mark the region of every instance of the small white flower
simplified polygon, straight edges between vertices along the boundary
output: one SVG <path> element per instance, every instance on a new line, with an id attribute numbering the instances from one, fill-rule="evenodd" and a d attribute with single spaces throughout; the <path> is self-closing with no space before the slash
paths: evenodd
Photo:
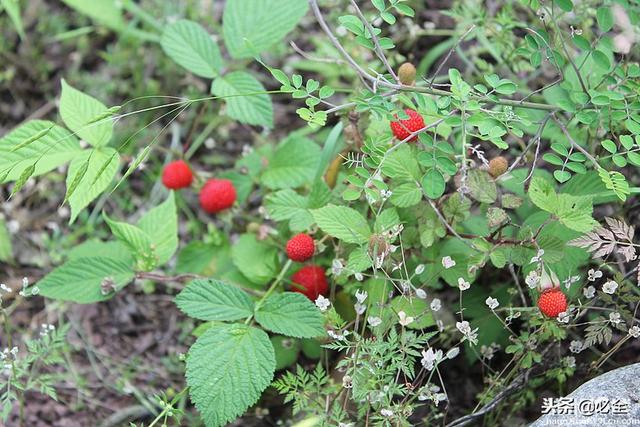
<path id="1" fill-rule="evenodd" d="M 427 351 L 422 351 L 422 356 L 421 363 L 424 368 L 430 371 L 442 360 L 443 354 L 442 350 L 435 351 L 431 348 L 428 348 Z"/>
<path id="2" fill-rule="evenodd" d="M 542 257 L 544 254 L 545 253 L 543 249 L 539 249 L 537 252 L 536 256 L 532 257 L 530 263 L 538 263 L 541 261 Z"/>
<path id="3" fill-rule="evenodd" d="M 635 247 L 629 245 L 629 246 L 622 247 L 618 247 L 618 248 L 617 252 L 624 257 L 626 262 L 630 262 L 636 260 L 638 257 L 635 250 Z"/>
<path id="4" fill-rule="evenodd" d="M 447 269 L 454 267 L 456 264 L 455 260 L 454 260 L 449 256 L 444 256 L 441 261 L 444 268 Z"/>
<path id="5" fill-rule="evenodd" d="M 449 359 L 453 359 L 459 355 L 460 351 L 458 347 L 454 347 L 448 351 L 446 355 L 446 358 Z"/>
<path id="6" fill-rule="evenodd" d="M 367 321 L 370 326 L 375 327 L 381 324 L 382 323 L 382 319 L 379 317 L 372 316 L 368 316 Z"/>
<path id="7" fill-rule="evenodd" d="M 332 262 L 332 274 L 335 276 L 339 276 L 342 272 L 344 268 L 344 266 L 341 260 L 339 259 L 334 259 Z"/>
<path id="8" fill-rule="evenodd" d="M 406 326 L 410 324 L 414 321 L 414 318 L 406 315 L 407 314 L 403 311 L 399 311 L 401 312 L 398 312 L 399 322 L 402 326 Z"/>
<path id="9" fill-rule="evenodd" d="M 381 415 L 385 417 L 392 417 L 394 414 L 392 410 L 388 409 L 382 409 L 380 412 Z"/>
<path id="10" fill-rule="evenodd" d="M 431 303 L 430 306 L 431 310 L 436 311 L 436 312 L 440 310 L 442 305 L 441 304 L 441 300 L 436 298 L 434 298 Z"/>
<path id="11" fill-rule="evenodd" d="M 484 359 L 491 360 L 494 356 L 497 349 L 493 344 L 489 346 L 482 345 L 480 348 L 480 352 Z"/>
<path id="12" fill-rule="evenodd" d="M 478 343 L 478 328 L 472 330 L 468 321 L 464 321 L 460 322 L 456 322 L 456 327 L 464 336 L 468 341 L 475 345 Z"/>
<path id="13" fill-rule="evenodd" d="M 336 332 L 332 330 L 328 330 L 327 333 L 332 339 L 339 340 L 344 340 L 345 338 L 346 333 L 344 334 L 336 333 Z"/>
<path id="14" fill-rule="evenodd" d="M 634 338 L 640 338 L 640 327 L 638 327 L 637 325 L 632 327 L 629 330 L 629 335 L 630 335 Z"/>
<path id="15" fill-rule="evenodd" d="M 354 306 L 354 308 L 356 312 L 358 315 L 362 315 L 366 310 L 366 305 L 358 303 L 357 302 Z"/>
<path id="16" fill-rule="evenodd" d="M 7 285 L 3 283 L 1 284 L 0 285 L 0 290 L 5 291 L 3 292 L 10 293 L 12 291 Z"/>
<path id="17" fill-rule="evenodd" d="M 33 286 L 31 289 L 31 295 L 35 296 L 39 294 L 40 292 L 40 290 L 38 286 Z"/>
<path id="18" fill-rule="evenodd" d="M 349 389 L 353 387 L 353 381 L 351 376 L 347 375 L 345 375 L 342 380 L 342 383 L 343 387 Z"/>
<path id="19" fill-rule="evenodd" d="M 570 315 L 568 311 L 567 311 L 559 313 L 557 318 L 558 322 L 563 323 L 569 323 L 570 319 Z"/>
<path id="20" fill-rule="evenodd" d="M 458 280 L 459 289 L 462 291 L 468 290 L 470 287 L 470 283 L 463 278 L 461 276 Z"/>
<path id="21" fill-rule="evenodd" d="M 488 297 L 485 301 L 486 305 L 492 310 L 493 310 L 499 306 L 499 304 L 498 300 L 492 297 Z"/>
<path id="22" fill-rule="evenodd" d="M 582 341 L 576 340 L 574 340 L 570 342 L 570 351 L 573 353 L 580 353 L 583 349 L 584 351 L 584 344 Z"/>
<path id="23" fill-rule="evenodd" d="M 325 312 L 330 306 L 331 305 L 330 300 L 321 295 L 320 294 L 316 300 L 315 301 L 315 305 L 321 310 L 319 311 Z"/>
<path id="24" fill-rule="evenodd" d="M 427 296 L 426 292 L 422 289 L 416 289 L 416 296 L 420 299 L 425 299 Z"/>
<path id="25" fill-rule="evenodd" d="M 358 303 L 362 304 L 367 298 L 368 294 L 366 291 L 358 289 L 355 294 L 356 300 L 357 298 Z"/>
<path id="26" fill-rule="evenodd" d="M 594 297 L 596 292 L 596 290 L 594 286 L 588 286 L 588 287 L 583 289 L 583 293 L 585 297 L 590 299 Z"/>
<path id="27" fill-rule="evenodd" d="M 610 295 L 615 293 L 618 287 L 618 283 L 612 280 L 609 280 L 603 285 L 602 289 L 604 293 L 610 294 Z"/>
<path id="28" fill-rule="evenodd" d="M 461 322 L 456 322 L 456 328 L 464 335 L 465 335 L 471 332 L 471 328 L 470 325 L 468 321 L 463 321 Z"/>
<path id="29" fill-rule="evenodd" d="M 569 289 L 572 284 L 575 283 L 580 280 L 580 276 L 571 276 L 563 281 L 565 288 Z"/>
<path id="30" fill-rule="evenodd" d="M 620 313 L 614 312 L 613 312 L 609 314 L 609 321 L 612 323 L 616 325 L 620 323 L 621 321 L 621 317 Z"/>
<path id="31" fill-rule="evenodd" d="M 402 289 L 403 293 L 407 294 L 408 293 L 411 291 L 412 287 L 411 283 L 409 281 L 403 280 L 400 285 Z"/>
<path id="32" fill-rule="evenodd" d="M 529 272 L 525 279 L 525 283 L 529 286 L 528 287 L 532 289 L 536 287 L 540 280 L 541 279 L 536 270 L 531 270 L 533 271 Z"/>
<path id="33" fill-rule="evenodd" d="M 566 368 L 575 368 L 576 364 L 576 360 L 575 357 L 571 356 L 566 356 L 568 357 L 563 358 L 563 362 Z"/>
<path id="34" fill-rule="evenodd" d="M 364 277 L 362 274 L 362 273 L 359 272 L 354 274 L 354 278 L 358 281 L 362 281 Z"/>
<path id="35" fill-rule="evenodd" d="M 421 265 L 416 266 L 415 270 L 415 274 L 418 275 L 422 274 L 425 270 L 425 266 L 423 264 L 419 264 Z"/>
<path id="36" fill-rule="evenodd" d="M 603 276 L 603 273 L 599 270 L 590 269 L 588 272 L 588 275 L 587 280 L 592 282 L 595 281 Z"/>

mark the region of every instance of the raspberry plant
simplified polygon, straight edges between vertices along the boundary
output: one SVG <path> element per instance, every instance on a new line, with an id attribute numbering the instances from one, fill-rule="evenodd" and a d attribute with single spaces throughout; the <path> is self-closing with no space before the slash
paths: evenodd
<path id="1" fill-rule="evenodd" d="M 70 205 L 73 226 L 99 227 L 102 231 L 71 250 L 62 264 L 32 286 L 45 298 L 87 304 L 114 298 L 133 282 L 180 284 L 175 303 L 185 315 L 203 322 L 193 331 L 197 338 L 186 356 L 186 391 L 207 426 L 226 425 L 248 410 L 271 384 L 292 405 L 292 416 L 325 425 L 409 425 L 419 422 L 462 426 L 483 419 L 494 426 L 503 411 L 509 418 L 535 401 L 534 389 L 553 382 L 562 386 L 575 370 L 575 354 L 589 347 L 610 346 L 593 364 L 599 367 L 640 331 L 636 314 L 640 300 L 634 227 L 624 218 L 637 194 L 640 141 L 640 69 L 636 44 L 640 6 L 635 2 L 518 1 L 501 4 L 497 14 L 475 1 L 457 1 L 448 13 L 456 24 L 452 37 L 437 47 L 439 62 L 430 54 L 412 64 L 412 46 L 396 47 L 397 28 L 416 28 L 417 4 L 402 0 L 234 0 L 225 2 L 220 29 L 212 38 L 205 20 L 179 19 L 157 27 L 158 35 L 132 25 L 115 2 L 103 2 L 109 13 L 100 15 L 91 6 L 70 0 L 65 3 L 124 37 L 133 36 L 158 48 L 208 91 L 145 106 L 149 98 L 131 99 L 111 108 L 62 79 L 58 122 L 32 119 L 0 138 L 0 179 L 15 196 L 35 177 L 55 175 L 67 163 L 65 204 Z M 170 123 L 192 110 L 208 104 L 220 105 L 219 114 L 252 130 L 257 142 L 223 170 L 209 168 L 203 136 L 196 145 L 163 147 L 162 132 L 144 143 L 117 133 L 118 123 L 151 110 Z M 107 204 L 154 157 L 166 152 L 165 168 L 151 172 L 164 183 L 163 201 L 128 219 L 114 217 Z M 460 407 L 447 390 L 444 366 L 461 357 L 472 368 L 481 366 L 486 383 L 476 391 L 475 409 L 453 411 L 458 418 L 446 419 L 448 411 Z M 315 54 L 282 42 L 299 24 L 323 31 Z M 273 106 L 278 100 L 295 105 L 299 128 L 275 142 L 280 119 Z M 302 55 L 305 65 L 280 67 L 277 53 Z M 209 223 L 183 232 L 179 227 L 185 216 Z M 144 21 L 150 18 L 126 1 L 125 12 Z M 447 62 L 455 53 L 466 67 Z M 294 366 L 300 364 L 274 380 L 275 371 Z"/>

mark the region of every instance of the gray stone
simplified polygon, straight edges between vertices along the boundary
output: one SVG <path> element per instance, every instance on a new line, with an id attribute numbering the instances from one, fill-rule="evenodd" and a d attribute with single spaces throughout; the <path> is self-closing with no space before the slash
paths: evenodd
<path id="1" fill-rule="evenodd" d="M 583 384 L 566 397 L 543 402 L 542 409 L 550 406 L 551 410 L 528 427 L 558 426 L 585 426 L 589 427 L 628 426 L 640 426 L 640 362 L 610 371 Z M 567 413 L 567 408 L 570 412 L 573 407 L 572 413 Z"/>

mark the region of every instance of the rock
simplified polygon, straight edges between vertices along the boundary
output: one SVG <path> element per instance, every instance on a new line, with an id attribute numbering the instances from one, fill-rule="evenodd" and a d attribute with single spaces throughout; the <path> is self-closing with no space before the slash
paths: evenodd
<path id="1" fill-rule="evenodd" d="M 597 377 L 583 384 L 566 397 L 558 398 L 544 399 L 542 405 L 543 416 L 528 427 L 559 426 L 579 426 L 584 427 L 627 426 L 640 425 L 640 363 L 631 365 L 613 370 Z"/>

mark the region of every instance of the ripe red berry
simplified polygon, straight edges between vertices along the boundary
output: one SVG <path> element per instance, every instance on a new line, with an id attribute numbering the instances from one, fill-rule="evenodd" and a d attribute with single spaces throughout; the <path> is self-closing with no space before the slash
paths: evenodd
<path id="1" fill-rule="evenodd" d="M 302 293 L 304 295 L 312 301 L 315 301 L 320 294 L 325 295 L 327 292 L 329 287 L 325 275 L 325 271 L 323 268 L 316 265 L 310 265 L 302 268 L 295 273 L 292 277 L 293 284 L 291 288 L 291 291 Z"/>
<path id="2" fill-rule="evenodd" d="M 193 178 L 193 174 L 190 168 L 186 162 L 182 160 L 178 160 L 167 164 L 164 169 L 162 175 L 162 183 L 169 189 L 175 190 L 188 187 L 192 184 Z"/>
<path id="3" fill-rule="evenodd" d="M 409 137 L 412 133 L 424 128 L 425 124 L 423 117 L 417 112 L 411 109 L 404 109 L 405 113 L 409 116 L 409 119 L 403 120 L 391 121 L 390 126 L 395 137 L 400 140 L 403 140 Z M 409 140 L 414 142 L 417 138 L 417 134 Z"/>
<path id="4" fill-rule="evenodd" d="M 207 213 L 216 213 L 232 207 L 235 201 L 237 196 L 235 188 L 232 182 L 226 179 L 210 179 L 205 184 L 201 190 L 199 197 L 201 206 Z"/>
<path id="5" fill-rule="evenodd" d="M 543 314 L 549 317 L 555 318 L 561 313 L 567 311 L 567 301 L 565 296 L 559 288 L 551 288 L 542 292 L 538 300 L 537 305 Z"/>
<path id="6" fill-rule="evenodd" d="M 286 252 L 289 258 L 294 261 L 303 262 L 308 260 L 314 255 L 315 247 L 312 237 L 304 233 L 300 233 L 291 238 L 286 245 Z"/>

